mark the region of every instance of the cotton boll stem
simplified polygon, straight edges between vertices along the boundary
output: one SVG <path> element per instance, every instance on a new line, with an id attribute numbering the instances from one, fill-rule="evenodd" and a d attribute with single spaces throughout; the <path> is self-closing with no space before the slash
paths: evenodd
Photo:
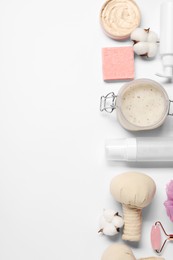
<path id="1" fill-rule="evenodd" d="M 143 30 L 146 31 L 148 34 L 150 30 L 150 28 L 145 29 Z"/>
<path id="2" fill-rule="evenodd" d="M 122 205 L 123 209 L 124 223 L 124 228 L 122 238 L 123 240 L 134 241 L 139 241 L 141 236 L 142 217 L 142 210 L 140 209 L 135 208 L 131 208 L 130 206 L 124 204 Z"/>

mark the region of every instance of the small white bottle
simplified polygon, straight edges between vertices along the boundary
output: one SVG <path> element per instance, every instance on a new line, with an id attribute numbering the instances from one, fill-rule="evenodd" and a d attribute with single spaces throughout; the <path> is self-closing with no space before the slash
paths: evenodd
<path id="1" fill-rule="evenodd" d="M 157 161 L 173 161 L 173 138 L 166 138 L 144 137 L 141 137 L 137 138 L 131 138 L 115 139 L 111 139 L 107 140 L 105 145 L 106 157 L 108 160 L 123 161 Z"/>
<path id="2" fill-rule="evenodd" d="M 164 70 L 163 73 L 157 73 L 158 76 L 168 78 L 166 79 L 172 80 L 173 78 L 173 1 L 171 0 L 167 0 L 163 2 L 160 7 L 160 53 L 162 61 L 163 69 Z"/>

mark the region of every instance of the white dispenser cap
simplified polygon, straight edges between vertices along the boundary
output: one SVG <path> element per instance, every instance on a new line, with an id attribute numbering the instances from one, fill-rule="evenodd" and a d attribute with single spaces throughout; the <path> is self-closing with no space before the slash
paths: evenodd
<path id="1" fill-rule="evenodd" d="M 136 138 L 128 138 L 124 139 L 110 139 L 106 141 L 105 146 L 106 157 L 108 160 L 123 161 L 136 161 L 137 151 Z"/>
<path id="2" fill-rule="evenodd" d="M 165 54 L 167 55 L 163 55 L 162 57 L 163 71 L 163 75 L 162 73 L 158 73 L 155 75 L 162 77 L 164 77 L 171 80 L 173 79 L 173 55 L 169 54 Z"/>
<path id="3" fill-rule="evenodd" d="M 156 75 L 161 76 L 159 77 L 164 77 L 170 80 L 173 80 L 173 1 L 171 0 L 166 0 L 168 1 L 163 1 L 160 8 L 160 53 L 162 61 L 163 67 L 163 73 L 157 73 Z"/>

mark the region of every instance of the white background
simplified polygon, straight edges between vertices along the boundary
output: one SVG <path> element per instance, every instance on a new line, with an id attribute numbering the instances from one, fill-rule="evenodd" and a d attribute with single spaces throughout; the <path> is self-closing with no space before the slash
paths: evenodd
<path id="1" fill-rule="evenodd" d="M 97 234 L 98 228 L 98 220 L 103 208 L 114 208 L 121 212 L 120 205 L 114 201 L 109 192 L 109 184 L 113 176 L 125 171 L 142 171 L 153 177 L 157 186 L 157 191 L 153 204 L 143 211 L 143 229 L 141 242 L 131 246 L 137 258 L 156 254 L 151 250 L 150 239 L 150 230 L 153 223 L 157 220 L 161 220 L 168 232 L 173 232 L 173 225 L 166 215 L 163 203 L 166 198 L 165 187 L 172 177 L 172 165 L 131 165 L 106 162 L 104 151 L 104 142 L 106 138 L 135 136 L 125 130 L 118 124 L 115 114 L 107 115 L 99 112 L 99 102 L 100 96 L 111 91 L 117 92 L 124 82 L 112 83 L 105 83 L 102 79 L 101 47 L 106 47 L 130 45 L 130 41 L 122 42 L 117 42 L 109 38 L 102 32 L 99 22 L 99 14 L 103 1 L 79 0 L 68 1 L 52 0 L 0 0 L 0 7 L 0 260 L 65 260 L 69 259 L 80 260 L 99 260 L 105 248 L 114 242 L 121 241 L 121 235 L 111 239 Z M 152 62 L 135 57 L 135 78 L 147 77 L 156 80 L 164 85 L 169 95 L 173 100 L 173 89 L 172 84 L 165 84 L 163 80 L 157 77 L 154 73 L 162 71 L 159 55 Z M 159 12 L 161 0 L 137 0 L 142 14 L 142 27 L 151 28 L 159 34 Z M 162 128 L 146 133 L 138 133 L 137 136 L 173 136 L 173 118 L 169 117 Z M 172 259 L 173 248 L 170 242 L 164 253 L 166 259 Z"/>

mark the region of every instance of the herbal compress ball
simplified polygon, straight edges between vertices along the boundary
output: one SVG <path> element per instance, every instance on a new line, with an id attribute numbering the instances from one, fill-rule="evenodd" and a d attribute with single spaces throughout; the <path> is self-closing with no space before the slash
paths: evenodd
<path id="1" fill-rule="evenodd" d="M 141 236 L 142 216 L 142 209 L 150 204 L 154 196 L 156 189 L 155 183 L 152 178 L 142 173 L 132 172 L 128 172 L 119 175 L 113 178 L 110 185 L 110 190 L 115 200 L 116 200 L 122 204 L 124 220 L 124 228 L 122 238 L 124 240 L 135 241 L 139 241 Z"/>
<path id="2" fill-rule="evenodd" d="M 133 253 L 130 247 L 127 246 L 123 244 L 114 244 L 110 246 L 104 251 L 104 252 L 102 256 L 101 260 L 136 260 L 136 258 Z M 145 258 L 141 258 L 138 260 L 164 260 L 164 258 L 156 257 L 149 257 Z"/>
<path id="3" fill-rule="evenodd" d="M 127 246 L 123 244 L 114 244 L 110 246 L 105 250 L 105 251 L 102 256 L 101 260 L 136 260 L 135 256 L 133 254 L 132 250 Z"/>

